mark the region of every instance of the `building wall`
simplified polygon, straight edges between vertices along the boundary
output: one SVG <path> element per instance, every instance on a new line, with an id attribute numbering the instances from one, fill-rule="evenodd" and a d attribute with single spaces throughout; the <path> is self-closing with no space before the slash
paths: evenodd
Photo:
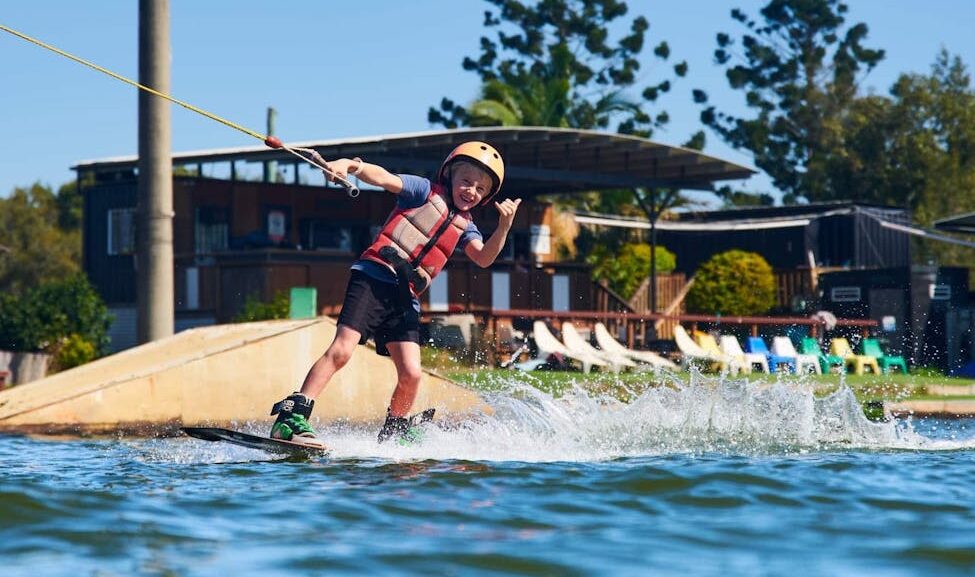
<path id="1" fill-rule="evenodd" d="M 877 336 L 882 339 L 889 353 L 904 355 L 911 365 L 931 366 L 944 370 L 949 369 L 948 344 L 960 338 L 960 334 L 948 334 L 949 312 L 969 307 L 968 269 L 949 267 L 898 267 L 896 268 L 834 272 L 821 275 L 819 281 L 821 296 L 820 306 L 841 318 L 869 318 L 879 321 L 881 329 Z M 893 320 L 893 324 L 883 322 L 886 317 Z"/>
<path id="2" fill-rule="evenodd" d="M 82 248 L 85 271 L 98 292 L 109 305 L 135 303 L 135 277 L 134 258 L 131 254 L 119 255 L 108 255 L 109 223 L 109 211 L 121 209 L 135 209 L 137 194 L 135 179 L 130 179 L 126 181 L 102 183 L 95 187 L 84 189 L 84 226 Z"/>
<path id="3" fill-rule="evenodd" d="M 364 191 L 353 200 L 344 191 L 317 186 L 178 177 L 174 179 L 174 272 L 176 325 L 193 326 L 207 321 L 230 322 L 250 296 L 266 301 L 296 285 L 317 288 L 319 310 L 325 314 L 338 314 L 350 273 L 349 266 L 372 240 L 394 206 L 396 196 L 380 191 Z M 547 234 L 553 215 L 549 204 L 523 201 L 504 250 L 492 270 L 481 269 L 460 253 L 451 259 L 447 272 L 449 309 L 491 309 L 491 270 L 511 271 L 511 306 L 518 308 L 551 307 L 551 276 L 564 265 L 554 264 L 554 250 L 540 253 L 536 249 L 552 246 Z M 135 254 L 108 255 L 109 210 L 136 208 L 136 180 L 130 176 L 123 181 L 99 182 L 85 189 L 85 268 L 105 301 L 119 310 L 129 310 L 136 300 Z M 498 213 L 492 206 L 476 210 L 473 215 L 486 240 L 498 225 Z M 342 244 L 326 248 L 310 246 L 311 241 L 330 235 L 336 229 L 343 229 Z M 268 215 L 277 210 L 284 218 L 282 236 L 276 236 Z M 200 233 L 209 226 L 212 230 L 223 226 L 226 230 L 201 246 Z M 130 322 L 119 325 L 119 342 L 129 344 Z M 573 294 L 590 292 L 583 278 L 573 281 Z M 573 304 L 590 302 L 590 294 L 573 300 Z M 423 295 L 424 307 L 429 307 L 429 295 Z M 219 236 L 223 242 L 212 243 Z"/>
<path id="4" fill-rule="evenodd" d="M 761 254 L 774 269 L 809 268 L 811 251 L 817 267 L 876 268 L 910 266 L 910 243 L 908 235 L 882 226 L 877 218 L 901 224 L 909 224 L 908 214 L 900 209 L 883 209 L 876 207 L 827 206 L 804 209 L 813 216 L 796 211 L 802 207 L 767 208 L 761 211 L 718 211 L 680 218 L 681 222 L 704 224 L 720 220 L 725 223 L 759 217 L 769 218 L 806 217 L 810 222 L 804 226 L 740 230 L 658 230 L 658 243 L 676 254 L 678 271 L 692 276 L 700 265 L 714 255 L 734 248 Z M 840 215 L 831 213 L 842 208 Z"/>

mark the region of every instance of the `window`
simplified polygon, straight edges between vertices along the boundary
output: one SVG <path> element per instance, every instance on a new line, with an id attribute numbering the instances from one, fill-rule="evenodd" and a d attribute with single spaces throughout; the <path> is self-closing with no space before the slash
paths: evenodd
<path id="1" fill-rule="evenodd" d="M 492 272 L 492 309 L 497 310 L 510 310 L 510 273 L 506 272 Z"/>
<path id="2" fill-rule="evenodd" d="M 443 273 L 434 277 L 429 289 L 430 311 L 447 311 L 449 307 L 448 292 L 448 275 L 446 271 L 441 272 Z"/>
<path id="3" fill-rule="evenodd" d="M 499 260 L 528 260 L 532 259 L 531 244 L 532 237 L 527 233 L 523 232 L 510 232 L 502 249 L 498 257 Z"/>
<path id="4" fill-rule="evenodd" d="M 112 209 L 108 210 L 107 250 L 108 255 L 130 255 L 135 253 L 135 208 L 123 208 L 121 209 Z"/>
<path id="5" fill-rule="evenodd" d="M 569 279 L 568 275 L 562 274 L 555 274 L 552 278 L 552 311 L 566 311 L 570 310 L 569 289 Z"/>
<path id="6" fill-rule="evenodd" d="M 549 225 L 531 225 L 530 230 L 530 243 L 532 255 L 547 255 L 551 253 L 551 233 Z"/>
<path id="7" fill-rule="evenodd" d="M 952 291 L 950 285 L 932 283 L 929 286 L 929 298 L 932 300 L 951 300 Z"/>
<path id="8" fill-rule="evenodd" d="M 833 302 L 859 302 L 861 299 L 861 287 L 850 286 L 846 287 L 835 287 L 830 290 L 830 300 Z"/>
<path id="9" fill-rule="evenodd" d="M 228 246 L 229 231 L 228 218 L 228 210 L 223 207 L 198 207 L 196 211 L 195 224 L 195 254 L 204 254 L 225 251 Z"/>
<path id="10" fill-rule="evenodd" d="M 185 302 L 185 308 L 189 310 L 195 310 L 199 309 L 199 271 L 198 267 L 189 267 L 186 269 L 185 284 L 186 295 Z"/>
<path id="11" fill-rule="evenodd" d="M 347 226 L 340 226 L 333 222 L 316 220 L 308 223 L 306 243 L 307 248 L 312 249 L 330 249 L 351 252 L 353 241 L 353 232 L 351 227 Z"/>

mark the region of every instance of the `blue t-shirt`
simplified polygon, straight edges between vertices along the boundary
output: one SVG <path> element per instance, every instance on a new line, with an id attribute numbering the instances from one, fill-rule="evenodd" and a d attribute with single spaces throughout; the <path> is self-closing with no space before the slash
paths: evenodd
<path id="1" fill-rule="evenodd" d="M 407 174 L 399 174 L 403 183 L 403 187 L 397 198 L 397 208 L 404 210 L 418 207 L 425 203 L 432 190 L 430 180 L 419 176 Z M 397 280 L 395 274 L 389 268 L 371 260 L 360 259 L 355 262 L 351 268 L 362 272 L 379 281 L 396 284 Z M 483 235 L 471 219 L 468 223 L 466 230 L 459 239 L 457 250 L 463 250 L 469 242 L 475 239 L 483 241 Z"/>

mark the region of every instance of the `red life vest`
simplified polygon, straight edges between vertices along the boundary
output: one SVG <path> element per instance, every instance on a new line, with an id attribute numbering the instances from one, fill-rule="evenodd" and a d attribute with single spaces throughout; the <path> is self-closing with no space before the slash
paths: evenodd
<path id="1" fill-rule="evenodd" d="M 360 257 L 380 263 L 395 271 L 391 264 L 380 256 L 380 251 L 387 246 L 393 247 L 402 258 L 406 259 L 425 281 L 418 291 L 414 282 L 410 282 L 410 289 L 415 296 L 419 296 L 442 269 L 453 252 L 471 220 L 468 211 L 453 214 L 451 223 L 444 225 L 451 214 L 450 204 L 441 185 L 434 183 L 426 201 L 418 207 L 405 209 L 397 208 L 392 212 L 375 240 Z M 437 232 L 441 232 L 428 251 L 424 249 Z"/>

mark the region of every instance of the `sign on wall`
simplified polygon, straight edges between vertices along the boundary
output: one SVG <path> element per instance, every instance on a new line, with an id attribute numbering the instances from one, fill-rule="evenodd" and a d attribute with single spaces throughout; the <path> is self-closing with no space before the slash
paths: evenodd
<path id="1" fill-rule="evenodd" d="M 272 210 L 268 212 L 267 219 L 268 238 L 275 244 L 279 244 L 284 240 L 286 233 L 286 216 L 283 210 Z"/>
<path id="2" fill-rule="evenodd" d="M 551 237 L 550 226 L 543 224 L 541 225 L 530 225 L 530 232 L 531 236 L 530 238 L 531 250 L 533 254 L 549 254 L 551 251 Z"/>

